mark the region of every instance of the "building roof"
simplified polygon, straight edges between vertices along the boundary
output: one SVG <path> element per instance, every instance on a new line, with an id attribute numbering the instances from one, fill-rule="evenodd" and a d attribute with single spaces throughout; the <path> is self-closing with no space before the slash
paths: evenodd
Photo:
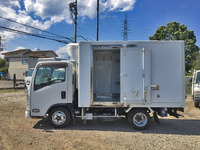
<path id="1" fill-rule="evenodd" d="M 43 50 L 37 51 L 32 51 L 29 49 L 19 49 L 21 50 L 16 50 L 8 52 L 3 53 L 1 54 L 6 56 L 4 57 L 31 57 L 42 58 L 57 57 L 59 56 L 52 50 L 45 50 L 41 51 Z"/>
<path id="2" fill-rule="evenodd" d="M 18 50 L 14 50 L 9 52 L 5 52 L 1 54 L 3 55 L 9 56 L 12 55 L 17 55 L 26 53 L 32 51 L 29 49 L 20 49 Z"/>
<path id="3" fill-rule="evenodd" d="M 43 51 L 32 51 L 24 54 L 24 56 L 34 57 L 41 58 L 55 57 L 59 57 L 58 56 L 53 50 L 47 50 Z"/>

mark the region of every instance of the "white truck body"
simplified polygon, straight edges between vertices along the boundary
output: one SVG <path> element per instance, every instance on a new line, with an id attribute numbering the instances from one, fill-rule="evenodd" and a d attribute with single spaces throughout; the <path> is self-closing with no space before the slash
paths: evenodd
<path id="1" fill-rule="evenodd" d="M 184 45 L 184 41 L 120 41 L 116 42 L 80 42 L 77 44 L 68 44 L 68 53 L 73 61 L 47 62 L 39 62 L 36 66 L 34 71 L 30 89 L 28 93 L 28 97 L 26 115 L 28 117 L 43 117 L 47 114 L 53 115 L 51 119 L 55 121 L 55 113 L 58 121 L 62 115 L 61 111 L 53 111 L 54 109 L 66 106 L 72 117 L 80 117 L 85 120 L 95 117 L 105 117 L 104 110 L 110 111 L 112 108 L 113 118 L 121 115 L 130 116 L 141 113 L 136 111 L 131 112 L 132 109 L 141 110 L 142 113 L 146 110 L 153 113 L 156 112 L 162 116 L 162 113 L 170 113 L 170 115 L 176 115 L 176 110 L 185 106 L 185 66 Z M 59 79 L 57 83 L 52 84 L 52 82 L 46 83 L 45 79 L 47 75 L 41 80 L 38 76 L 41 69 L 46 70 L 54 68 L 55 70 L 55 65 L 60 70 L 64 69 L 65 75 L 64 80 Z M 139 128 L 141 121 L 136 120 L 135 126 Z M 99 114 L 95 113 L 102 109 Z M 123 112 L 118 115 L 118 111 Z M 133 121 L 129 118 L 129 123 Z M 150 119 L 147 115 L 146 120 Z M 45 82 L 45 87 L 42 82 Z"/>
<path id="2" fill-rule="evenodd" d="M 185 107 L 185 78 L 184 41 L 162 41 L 164 42 L 156 41 L 140 41 L 138 42 L 79 42 L 78 49 L 78 86 L 79 92 L 78 96 L 79 103 L 78 107 L 94 107 L 95 105 L 114 106 L 118 105 L 125 107 Z M 121 95 L 118 101 L 113 102 L 101 100 L 97 101 L 94 100 L 94 94 L 98 94 L 99 97 L 110 96 L 116 93 Z M 97 50 L 100 56 L 96 56 L 97 61 L 95 63 L 94 54 Z M 154 86 L 158 86 L 158 90 L 152 90 Z M 100 78 L 95 80 L 96 76 Z M 115 56 L 117 52 L 119 56 Z M 98 92 L 96 88 L 100 88 Z"/>

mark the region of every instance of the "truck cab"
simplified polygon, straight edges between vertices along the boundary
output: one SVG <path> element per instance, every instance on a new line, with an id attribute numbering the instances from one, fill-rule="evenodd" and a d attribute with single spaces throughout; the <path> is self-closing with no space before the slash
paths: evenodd
<path id="1" fill-rule="evenodd" d="M 72 103 L 74 88 L 74 84 L 72 76 L 73 76 L 73 64 L 67 61 L 59 62 L 54 61 L 50 62 L 39 62 L 36 66 L 33 72 L 33 79 L 32 77 L 30 88 L 28 92 L 28 98 L 26 114 L 27 117 L 42 117 L 46 115 L 46 113 L 50 111 L 52 107 L 59 106 L 66 106 L 69 102 L 70 104 Z"/>
<path id="2" fill-rule="evenodd" d="M 192 82 L 192 95 L 194 102 L 195 107 L 199 108 L 197 107 L 199 107 L 200 99 L 200 70 L 194 70 L 193 75 L 190 79 L 190 82 Z"/>

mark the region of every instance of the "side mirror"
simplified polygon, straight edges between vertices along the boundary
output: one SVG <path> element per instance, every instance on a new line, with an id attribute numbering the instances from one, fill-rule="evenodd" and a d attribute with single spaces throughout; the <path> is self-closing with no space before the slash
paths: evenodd
<path id="1" fill-rule="evenodd" d="M 189 77 L 189 82 L 192 82 L 192 77 Z"/>
<path id="2" fill-rule="evenodd" d="M 25 77 L 27 76 L 27 72 L 26 70 L 23 74 Z"/>

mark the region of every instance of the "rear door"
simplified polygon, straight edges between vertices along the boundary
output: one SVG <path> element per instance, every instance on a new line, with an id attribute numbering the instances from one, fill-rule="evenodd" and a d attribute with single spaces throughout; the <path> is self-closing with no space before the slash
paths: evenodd
<path id="1" fill-rule="evenodd" d="M 37 67 L 37 71 L 34 73 L 33 78 L 34 78 L 31 87 L 31 93 L 30 97 L 31 101 L 31 116 L 44 116 L 46 112 L 52 105 L 60 103 L 67 103 L 67 72 L 68 68 L 66 63 L 54 63 L 50 64 L 44 63 Z"/>
<path id="2" fill-rule="evenodd" d="M 123 45 L 121 51 L 121 71 L 120 75 L 121 79 L 121 102 L 128 103 L 145 103 L 150 102 L 151 87 L 150 86 L 150 50 L 151 49 L 136 45 Z"/>

